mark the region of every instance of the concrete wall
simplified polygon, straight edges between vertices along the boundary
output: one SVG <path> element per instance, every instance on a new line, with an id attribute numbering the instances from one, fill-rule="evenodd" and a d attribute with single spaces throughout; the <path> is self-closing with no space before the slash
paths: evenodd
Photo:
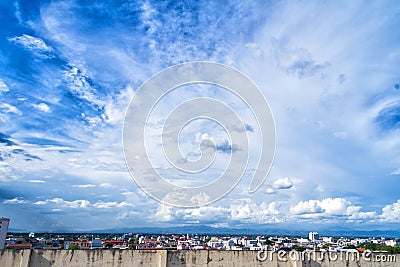
<path id="1" fill-rule="evenodd" d="M 323 266 L 330 267 L 357 267 L 361 266 L 366 267 L 387 266 L 400 267 L 400 264 L 392 260 L 389 262 L 378 262 L 372 258 L 370 262 L 361 257 L 357 260 L 352 258 L 338 257 L 334 260 L 328 257 L 321 258 L 320 256 L 315 259 L 301 259 L 295 260 L 287 255 L 279 260 L 276 253 L 271 259 L 270 255 L 263 261 L 258 260 L 257 252 L 253 251 L 166 251 L 160 250 L 154 251 L 122 250 L 31 250 L 8 250 L 0 250 L 0 267 L 27 267 L 74 266 L 98 267 L 119 266 L 153 266 L 162 267 L 167 266 L 171 267 L 176 266 L 241 266 L 239 267 L 254 266 L 283 267 L 319 267 Z"/>

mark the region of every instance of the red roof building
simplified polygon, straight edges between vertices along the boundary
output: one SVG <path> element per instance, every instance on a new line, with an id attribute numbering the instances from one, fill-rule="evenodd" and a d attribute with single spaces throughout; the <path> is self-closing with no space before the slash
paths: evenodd
<path id="1" fill-rule="evenodd" d="M 28 249 L 32 248 L 32 244 L 28 243 L 23 243 L 21 244 L 10 244 L 6 247 L 8 248 L 15 249 Z"/>

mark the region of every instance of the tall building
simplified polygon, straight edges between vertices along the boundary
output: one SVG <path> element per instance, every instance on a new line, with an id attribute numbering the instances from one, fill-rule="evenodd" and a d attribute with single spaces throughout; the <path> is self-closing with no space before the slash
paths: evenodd
<path id="1" fill-rule="evenodd" d="M 0 218 L 0 249 L 4 249 L 5 241 L 8 229 L 8 224 L 9 226 L 10 219 L 6 218 Z"/>
<path id="2" fill-rule="evenodd" d="M 310 232 L 309 235 L 309 239 L 310 241 L 314 241 L 319 240 L 319 236 L 318 232 Z"/>

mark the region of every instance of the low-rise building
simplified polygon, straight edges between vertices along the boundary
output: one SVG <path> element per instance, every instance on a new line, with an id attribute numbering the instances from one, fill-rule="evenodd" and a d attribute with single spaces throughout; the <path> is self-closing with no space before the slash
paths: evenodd
<path id="1" fill-rule="evenodd" d="M 90 248 L 93 249 L 98 249 L 103 247 L 103 243 L 101 239 L 97 238 L 93 239 L 90 243 Z"/>
<path id="2" fill-rule="evenodd" d="M 6 236 L 7 236 L 9 221 L 10 223 L 10 219 L 6 218 L 0 218 L 0 249 L 4 249 Z"/>
<path id="3" fill-rule="evenodd" d="M 310 232 L 309 235 L 309 239 L 310 241 L 314 241 L 319 240 L 319 236 L 318 232 Z"/>
<path id="4" fill-rule="evenodd" d="M 28 243 L 21 243 L 19 244 L 9 244 L 7 247 L 7 248 L 12 249 L 28 249 L 32 248 L 32 244 Z"/>

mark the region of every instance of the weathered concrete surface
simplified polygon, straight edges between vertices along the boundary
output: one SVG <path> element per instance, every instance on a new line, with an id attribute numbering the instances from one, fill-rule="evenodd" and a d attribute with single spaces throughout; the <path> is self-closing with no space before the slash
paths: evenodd
<path id="1" fill-rule="evenodd" d="M 1 267 L 40 267 L 63 266 L 108 267 L 112 267 L 117 266 L 121 267 L 142 266 L 153 266 L 157 267 L 162 266 L 166 266 L 167 252 L 165 251 L 148 251 L 126 250 L 5 250 L 1 251 L 0 264 Z"/>
<path id="2" fill-rule="evenodd" d="M 358 259 L 342 257 L 338 257 L 334 259 L 325 256 L 323 259 L 319 254 L 316 258 L 306 259 L 290 257 L 289 254 L 278 260 L 278 254 L 269 255 L 263 262 L 259 260 L 255 251 L 172 251 L 158 250 L 154 251 L 122 250 L 33 250 L 27 249 L 25 250 L 0 250 L 0 267 L 35 267 L 66 266 L 105 267 L 118 266 L 122 267 L 129 266 L 149 266 L 162 267 L 166 266 L 170 267 L 181 266 L 227 266 L 238 267 L 257 266 L 280 267 L 362 267 L 375 267 L 379 266 L 388 267 L 400 267 L 399 263 L 400 259 L 392 259 L 386 262 L 378 261 L 373 256 L 368 260 L 362 257 Z"/>
<path id="3" fill-rule="evenodd" d="M 253 251 L 195 251 L 169 251 L 168 254 L 167 267 L 182 266 L 248 266 L 287 266 L 285 265 L 277 265 L 277 261 L 271 262 L 262 262 L 257 259 L 257 252 Z"/>

